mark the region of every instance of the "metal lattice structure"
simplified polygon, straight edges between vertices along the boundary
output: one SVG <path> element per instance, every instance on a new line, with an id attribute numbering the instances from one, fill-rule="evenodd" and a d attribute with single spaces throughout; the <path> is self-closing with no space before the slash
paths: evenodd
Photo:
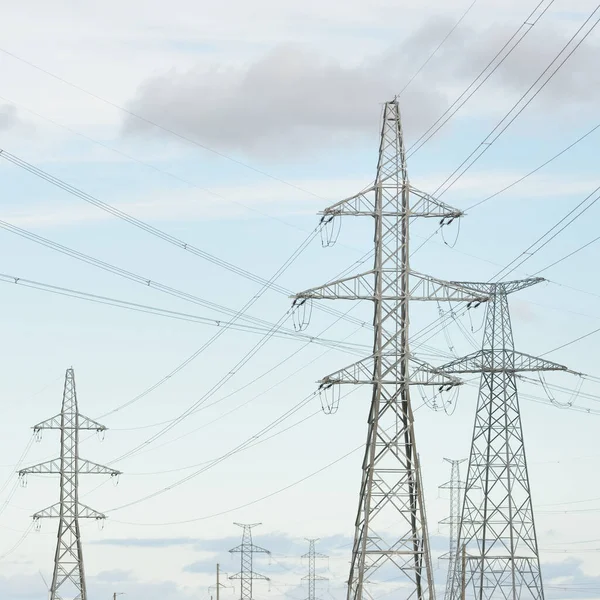
<path id="1" fill-rule="evenodd" d="M 73 368 L 69 368 L 66 372 L 61 413 L 36 425 L 33 429 L 36 433 L 46 429 L 55 429 L 61 431 L 61 449 L 60 458 L 38 464 L 20 471 L 21 478 L 27 474 L 60 474 L 60 502 L 32 515 L 35 521 L 47 518 L 59 518 L 59 524 L 52 582 L 50 589 L 50 600 L 66 600 L 64 593 L 74 593 L 73 600 L 88 600 L 79 520 L 84 519 L 104 520 L 106 516 L 79 502 L 79 474 L 100 474 L 112 476 L 120 475 L 119 471 L 79 458 L 79 432 L 83 430 L 102 432 L 106 431 L 106 427 L 84 416 L 79 413 L 74 374 Z"/>
<path id="2" fill-rule="evenodd" d="M 461 520 L 459 529 L 451 600 L 459 600 L 467 590 L 478 600 L 543 600 L 544 595 L 517 389 L 516 373 L 520 371 L 564 371 L 567 367 L 515 351 L 507 295 L 538 283 L 540 278 L 512 282 L 477 284 L 460 284 L 488 295 L 482 351 L 439 367 L 447 374 L 481 373 L 481 377 Z"/>
<path id="3" fill-rule="evenodd" d="M 308 575 L 302 578 L 303 581 L 308 581 L 308 596 L 307 600 L 318 600 L 316 594 L 316 581 L 327 581 L 326 577 L 321 576 L 316 574 L 316 559 L 326 559 L 329 557 L 316 551 L 316 543 L 319 538 L 307 539 L 309 546 L 309 552 L 301 556 L 304 558 L 308 558 L 309 566 L 309 570 Z"/>
<path id="4" fill-rule="evenodd" d="M 270 554 L 270 551 L 253 544 L 252 535 L 252 528 L 260 525 L 260 523 L 252 524 L 246 524 L 234 523 L 243 528 L 242 543 L 228 551 L 231 553 L 239 553 L 241 556 L 241 567 L 240 572 L 229 577 L 229 579 L 240 579 L 240 600 L 253 600 L 253 580 L 257 579 L 269 581 L 269 578 L 253 571 L 253 558 L 256 553 Z"/>
<path id="5" fill-rule="evenodd" d="M 425 600 L 435 598 L 423 497 L 410 398 L 410 385 L 454 386 L 461 382 L 455 378 L 444 374 L 409 354 L 409 300 L 420 300 L 481 302 L 486 295 L 412 271 L 409 266 L 409 224 L 412 217 L 436 218 L 445 224 L 461 216 L 461 212 L 418 190 L 409 184 L 398 101 L 385 103 L 376 181 L 369 189 L 328 208 L 322 213 L 324 222 L 343 215 L 372 217 L 375 225 L 375 258 L 372 270 L 305 291 L 295 296 L 295 304 L 311 299 L 365 299 L 374 303 L 374 342 L 372 355 L 323 379 L 320 387 L 326 388 L 336 384 L 367 384 L 373 388 L 360 491 L 348 588 L 348 600 L 361 600 L 372 596 L 379 572 L 382 582 L 392 578 L 403 585 L 403 598 Z"/>
<path id="6" fill-rule="evenodd" d="M 439 523 L 449 525 L 449 552 L 439 557 L 449 560 L 444 599 L 450 600 L 455 569 L 458 545 L 457 544 L 458 530 L 461 514 L 461 490 L 464 490 L 465 484 L 460 479 L 460 464 L 466 461 L 466 459 L 454 460 L 447 458 L 443 459 L 451 465 L 451 476 L 450 481 L 440 486 L 440 489 L 448 489 L 450 492 L 450 516 Z"/>

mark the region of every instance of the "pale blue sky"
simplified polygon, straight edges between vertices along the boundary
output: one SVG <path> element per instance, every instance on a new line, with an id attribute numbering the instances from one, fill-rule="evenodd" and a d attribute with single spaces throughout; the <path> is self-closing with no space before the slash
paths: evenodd
<path id="1" fill-rule="evenodd" d="M 132 122 L 123 112 L 0 51 L 0 147 L 94 196 L 261 277 L 269 278 L 317 224 L 317 210 L 362 188 L 374 177 L 381 103 L 400 90 L 471 2 L 430 0 L 419 3 L 353 0 L 344 3 L 257 1 L 143 3 L 133 0 L 94 7 L 73 2 L 2 4 L 1 48 L 109 101 L 127 107 L 275 178 Z M 117 487 L 86 477 L 83 501 L 110 515 L 103 531 L 88 522 L 83 526 L 89 587 L 99 599 L 121 590 L 133 598 L 180 600 L 208 598 L 212 575 L 206 567 L 220 561 L 229 573 L 237 568 L 225 551 L 239 536 L 233 521 L 262 522 L 256 542 L 273 550 L 275 561 L 259 566 L 274 581 L 271 590 L 258 583 L 256 597 L 303 599 L 307 591 L 296 587 L 305 570 L 303 537 L 324 537 L 322 551 L 331 554 L 323 597 L 342 598 L 359 483 L 360 451 L 288 490 L 242 509 L 232 510 L 290 485 L 359 447 L 364 440 L 369 392 L 357 389 L 334 416 L 320 415 L 318 397 L 280 426 L 279 430 L 314 415 L 286 432 L 237 455 L 165 494 L 113 512 L 198 470 L 190 467 L 223 455 L 312 392 L 319 378 L 357 359 L 355 355 L 293 340 L 273 339 L 208 402 L 241 390 L 185 420 L 146 450 L 116 465 L 124 472 Z M 0 392 L 6 407 L 0 438 L 0 479 L 9 483 L 0 494 L 0 558 L 10 550 L 30 525 L 30 514 L 57 501 L 58 481 L 32 478 L 12 494 L 14 466 L 31 437 L 31 426 L 59 411 L 64 370 L 74 365 L 82 413 L 95 418 L 126 402 L 162 378 L 217 332 L 214 328 L 80 301 L 4 283 L 3 370 Z M 594 587 L 600 574 L 595 544 L 578 543 L 600 539 L 599 512 L 556 512 L 598 508 L 598 502 L 571 503 L 600 497 L 595 440 L 600 417 L 522 399 L 523 417 L 548 598 L 598 596 L 571 591 L 577 584 Z M 0 219 L 138 274 L 233 309 L 241 308 L 261 287 L 115 219 L 3 160 Z M 540 172 L 465 216 L 455 248 L 445 246 L 439 234 L 413 258 L 414 269 L 444 278 L 488 280 L 598 186 L 598 131 Z M 598 33 L 594 34 L 481 160 L 443 197 L 446 202 L 465 209 L 529 172 L 598 124 Z M 433 192 L 507 112 L 596 5 L 589 0 L 558 0 L 506 63 L 440 133 L 409 161 L 411 180 L 418 188 Z M 409 146 L 447 108 L 538 3 L 480 0 L 462 24 L 400 99 Z M 177 376 L 132 406 L 102 419 L 110 429 L 101 445 L 94 438 L 81 444 L 83 456 L 105 464 L 141 443 L 202 396 L 260 339 L 258 335 L 229 331 Z M 511 300 L 516 346 L 526 352 L 539 355 L 598 327 L 597 244 L 543 274 L 552 281 L 520 293 Z M 1 273 L 213 318 L 216 313 L 102 271 L 0 230 Z M 448 511 L 447 498 L 436 490 L 450 475 L 443 457 L 467 457 L 476 395 L 468 386 L 452 416 L 422 408 L 415 413 L 435 555 L 444 553 L 446 530 L 435 525 Z M 348 218 L 335 248 L 323 249 L 317 238 L 278 282 L 287 289 L 300 290 L 326 282 L 372 249 L 372 223 Z M 51 570 L 56 523 L 46 523 L 0 561 L 0 596 L 9 600 L 42 600 Z M 597 236 L 598 207 L 594 207 L 512 276 L 530 275 Z M 369 332 L 315 309 L 308 333 L 368 345 Z M 547 357 L 599 377 L 595 336 Z M 275 323 L 291 305 L 286 296 L 268 291 L 249 313 Z M 451 346 L 460 354 L 472 351 L 456 324 L 430 341 L 443 361 Z M 33 463 L 58 453 L 58 438 L 48 431 L 24 461 Z M 439 315 L 437 306 L 417 306 L 412 319 L 415 332 Z M 433 232 L 438 223 L 416 223 L 413 231 L 413 248 Z M 47 118 L 152 166 L 154 170 L 61 128 Z M 473 314 L 473 334 L 479 344 L 482 307 Z M 370 306 L 359 305 L 350 314 L 370 322 Z M 576 378 L 547 379 L 575 390 Z M 544 398 L 542 387 L 524 384 L 523 391 Z M 593 399 L 578 397 L 576 406 L 600 408 Z M 598 387 L 587 381 L 581 390 L 596 395 Z M 452 244 L 457 231 L 454 225 L 445 238 Z M 435 583 L 445 583 L 442 564 Z"/>

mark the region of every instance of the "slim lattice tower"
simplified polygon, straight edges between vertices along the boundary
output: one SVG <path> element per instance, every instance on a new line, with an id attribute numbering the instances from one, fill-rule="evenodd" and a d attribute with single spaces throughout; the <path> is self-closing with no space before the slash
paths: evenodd
<path id="1" fill-rule="evenodd" d="M 303 580 L 308 580 L 308 596 L 307 600 L 317 600 L 316 591 L 316 581 L 327 581 L 326 577 L 321 576 L 316 574 L 316 559 L 328 559 L 326 555 L 316 552 L 315 544 L 319 539 L 307 539 L 309 546 L 309 552 L 303 555 L 302 558 L 308 558 L 309 566 L 309 571 L 307 576 L 303 577 Z"/>
<path id="2" fill-rule="evenodd" d="M 241 568 L 239 573 L 232 575 L 229 579 L 240 579 L 240 600 L 253 600 L 253 580 L 257 579 L 269 581 L 269 578 L 253 571 L 253 558 L 254 554 L 259 553 L 271 554 L 268 550 L 253 544 L 252 537 L 252 528 L 261 524 L 246 524 L 234 523 L 243 528 L 242 543 L 228 552 L 233 553 L 239 553 L 241 556 Z"/>
<path id="3" fill-rule="evenodd" d="M 337 384 L 366 384 L 372 387 L 372 395 L 365 452 L 348 587 L 348 600 L 360 600 L 369 597 L 368 585 L 391 580 L 402 583 L 402 597 L 428 600 L 434 597 L 431 565 L 409 389 L 411 385 L 455 385 L 457 380 L 439 373 L 409 353 L 409 300 L 464 301 L 482 300 L 478 293 L 418 273 L 409 269 L 409 222 L 412 217 L 438 218 L 444 224 L 463 214 L 411 186 L 407 174 L 404 145 L 398 104 L 395 100 L 385 103 L 376 180 L 370 188 L 323 211 L 323 220 L 327 222 L 339 215 L 367 216 L 375 220 L 374 267 L 369 271 L 305 291 L 295 296 L 295 305 L 310 299 L 329 299 L 368 300 L 374 303 L 374 340 L 373 355 L 322 379 L 321 389 Z"/>
<path id="4" fill-rule="evenodd" d="M 461 490 L 464 490 L 464 484 L 460 479 L 460 465 L 467 459 L 454 460 L 445 458 L 444 460 L 451 464 L 451 476 L 450 481 L 440 486 L 440 489 L 448 489 L 450 493 L 450 510 L 449 517 L 439 523 L 449 525 L 450 530 L 449 541 L 449 552 L 439 557 L 449 560 L 444 600 L 450 600 L 457 553 L 457 537 L 461 514 Z"/>
<path id="5" fill-rule="evenodd" d="M 516 372 L 567 370 L 563 366 L 515 351 L 507 295 L 537 283 L 543 279 L 534 278 L 520 281 L 486 284 L 462 284 L 489 297 L 486 313 L 483 345 L 481 350 L 440 367 L 446 374 L 481 373 L 481 377 L 461 520 L 457 541 L 457 554 L 451 599 L 458 600 L 466 591 L 478 600 L 543 600 L 544 596 L 517 389 Z M 464 563 L 465 573 L 458 569 Z"/>
<path id="6" fill-rule="evenodd" d="M 65 594 L 69 593 L 74 600 L 88 600 L 86 585 L 79 520 L 84 519 L 104 520 L 105 516 L 79 502 L 79 474 L 99 474 L 117 476 L 120 472 L 79 457 L 79 432 L 86 429 L 104 433 L 106 427 L 84 416 L 79 413 L 73 368 L 68 368 L 66 373 L 61 414 L 35 425 L 34 431 L 39 432 L 45 429 L 56 429 L 61 431 L 61 449 L 60 458 L 38 464 L 20 471 L 18 475 L 35 474 L 60 474 L 60 502 L 32 515 L 35 521 L 46 518 L 59 518 L 59 523 L 53 575 L 50 591 L 50 600 L 66 600 Z"/>

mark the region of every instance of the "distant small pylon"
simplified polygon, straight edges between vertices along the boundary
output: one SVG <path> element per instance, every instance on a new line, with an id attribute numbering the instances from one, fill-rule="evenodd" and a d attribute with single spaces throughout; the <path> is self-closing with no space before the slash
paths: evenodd
<path id="1" fill-rule="evenodd" d="M 316 558 L 326 559 L 329 557 L 315 551 L 315 545 L 319 538 L 314 538 L 312 539 L 306 538 L 309 543 L 309 552 L 303 555 L 302 558 L 309 558 L 309 574 L 301 579 L 304 580 L 308 580 L 308 596 L 307 600 L 318 600 L 316 594 L 316 581 L 326 581 L 327 578 L 316 574 Z"/>
<path id="2" fill-rule="evenodd" d="M 438 487 L 441 489 L 450 489 L 450 516 L 439 523 L 450 525 L 449 548 L 449 552 L 439 557 L 449 560 L 444 600 L 450 600 L 456 565 L 457 551 L 457 537 L 461 514 L 461 490 L 464 490 L 465 484 L 460 479 L 460 470 L 459 465 L 467 460 L 465 459 L 455 460 L 444 458 L 445 461 L 451 463 L 451 477 L 450 481 Z"/>
<path id="3" fill-rule="evenodd" d="M 60 474 L 60 502 L 49 507 L 33 515 L 35 521 L 45 518 L 59 518 L 58 537 L 52 583 L 50 589 L 50 600 L 62 600 L 65 590 L 69 585 L 76 590 L 75 600 L 88 600 L 80 530 L 79 519 L 89 519 L 104 520 L 106 516 L 84 505 L 79 502 L 79 474 L 100 474 L 114 476 L 120 475 L 119 471 L 79 458 L 79 432 L 83 430 L 106 431 L 106 427 L 84 416 L 79 413 L 73 368 L 69 368 L 66 372 L 61 414 L 35 425 L 34 433 L 46 429 L 57 429 L 61 431 L 61 451 L 60 458 L 38 464 L 20 471 L 19 476 L 23 477 L 27 474 Z"/>
<path id="4" fill-rule="evenodd" d="M 229 577 L 229 579 L 240 579 L 240 600 L 253 600 L 253 580 L 258 579 L 270 581 L 268 577 L 253 571 L 253 554 L 260 553 L 270 554 L 270 551 L 258 546 L 254 545 L 252 539 L 252 528 L 261 524 L 246 524 L 234 523 L 243 528 L 242 543 L 228 551 L 231 553 L 240 553 L 241 557 L 241 567 L 240 572 Z"/>

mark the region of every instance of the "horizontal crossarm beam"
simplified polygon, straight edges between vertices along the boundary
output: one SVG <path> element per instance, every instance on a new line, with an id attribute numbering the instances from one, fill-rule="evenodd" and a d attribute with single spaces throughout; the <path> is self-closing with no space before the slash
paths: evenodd
<path id="1" fill-rule="evenodd" d="M 334 384 L 371 384 L 375 382 L 373 375 L 375 362 L 375 356 L 373 355 L 348 366 L 325 377 L 318 382 L 321 388 L 330 386 Z M 414 385 L 454 386 L 463 384 L 461 380 L 442 372 L 437 368 L 417 359 L 411 358 L 409 362 L 411 369 L 409 384 Z M 401 382 L 397 379 L 398 366 L 401 358 L 395 355 L 391 356 L 383 355 L 382 360 L 381 378 L 376 381 L 381 384 L 397 384 Z"/>
<path id="2" fill-rule="evenodd" d="M 267 576 L 251 571 L 252 572 L 237 573 L 229 577 L 229 579 L 254 579 L 270 581 L 270 580 Z"/>
<path id="3" fill-rule="evenodd" d="M 568 367 L 513 350 L 497 349 L 499 350 L 484 349 L 436 368 L 438 371 L 449 374 L 492 372 L 516 372 L 539 371 L 567 371 Z"/>
<path id="4" fill-rule="evenodd" d="M 83 504 L 78 504 L 78 518 L 87 519 L 104 520 L 107 516 Z M 32 516 L 35 520 L 53 518 L 59 518 L 61 506 L 59 502 L 36 513 Z"/>
<path id="5" fill-rule="evenodd" d="M 376 207 L 375 196 L 377 192 L 377 185 L 381 186 L 382 190 L 393 190 L 394 199 L 402 190 L 402 184 L 376 184 L 365 190 L 341 201 L 325 209 L 321 213 L 324 217 L 343 216 L 376 216 Z M 424 217 L 448 219 L 460 218 L 464 213 L 421 191 L 409 184 L 410 200 L 410 217 Z M 398 211 L 398 202 L 390 203 L 389 208 L 384 201 L 381 215 L 386 217 L 403 216 L 403 213 Z"/>
<path id="6" fill-rule="evenodd" d="M 507 294 L 510 294 L 532 286 L 544 281 L 546 279 L 539 277 L 535 277 L 522 280 L 492 283 L 478 282 L 451 282 L 461 287 L 469 289 L 486 296 L 490 296 L 502 291 Z"/>
<path id="7" fill-rule="evenodd" d="M 402 296 L 392 289 L 383 289 L 381 296 L 375 295 L 375 269 L 337 280 L 318 287 L 312 288 L 296 294 L 293 298 L 297 300 L 307 299 L 379 300 L 398 301 L 402 300 Z M 454 282 L 445 281 L 416 272 L 411 270 L 409 277 L 409 296 L 411 300 L 426 301 L 471 302 L 482 302 L 487 301 L 488 295 Z M 395 273 L 395 269 L 390 269 L 389 273 Z M 385 267 L 381 272 L 388 273 Z"/>
<path id="8" fill-rule="evenodd" d="M 79 474 L 98 474 L 114 476 L 121 475 L 120 471 L 108 467 L 83 459 L 79 459 L 76 466 L 71 462 L 69 469 L 63 472 L 69 474 L 73 474 L 76 468 Z M 61 460 L 59 458 L 43 462 L 21 470 L 19 472 L 20 477 L 27 474 L 61 474 Z"/>
<path id="9" fill-rule="evenodd" d="M 100 432 L 108 430 L 105 426 L 97 422 L 82 415 L 79 415 L 78 422 L 78 429 L 83 430 L 91 430 Z M 61 415 L 60 414 L 35 425 L 33 428 L 35 432 L 46 429 L 56 429 L 60 430 L 62 427 Z"/>

